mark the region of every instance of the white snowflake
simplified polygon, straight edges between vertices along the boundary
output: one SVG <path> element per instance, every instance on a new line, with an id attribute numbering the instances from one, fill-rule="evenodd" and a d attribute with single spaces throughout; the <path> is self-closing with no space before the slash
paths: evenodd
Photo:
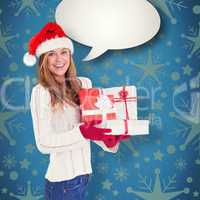
<path id="1" fill-rule="evenodd" d="M 115 179 L 121 181 L 121 182 L 127 180 L 128 174 L 127 170 L 123 168 L 120 168 L 115 170 L 117 172 L 114 173 Z"/>
<path id="2" fill-rule="evenodd" d="M 182 170 L 186 169 L 187 163 L 184 159 L 180 158 L 181 159 L 177 159 L 175 163 L 176 168 L 180 170 Z"/>
<path id="3" fill-rule="evenodd" d="M 9 154 L 5 156 L 4 156 L 2 161 L 3 165 L 8 169 L 12 169 L 11 168 L 15 167 L 16 163 L 16 161 L 15 156 L 14 156 L 10 154 Z"/>

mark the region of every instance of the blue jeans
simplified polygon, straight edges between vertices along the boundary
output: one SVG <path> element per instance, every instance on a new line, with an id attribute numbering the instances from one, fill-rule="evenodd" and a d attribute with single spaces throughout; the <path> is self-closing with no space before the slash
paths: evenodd
<path id="1" fill-rule="evenodd" d="M 45 180 L 45 200 L 84 200 L 85 198 L 86 187 L 88 183 L 90 174 L 84 174 L 86 175 L 81 175 L 74 178 L 66 181 L 56 182 L 51 182 L 46 179 Z"/>

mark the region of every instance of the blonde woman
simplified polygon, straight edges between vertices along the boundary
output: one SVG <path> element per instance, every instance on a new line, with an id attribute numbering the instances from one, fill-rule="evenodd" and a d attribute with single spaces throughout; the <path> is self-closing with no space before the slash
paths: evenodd
<path id="1" fill-rule="evenodd" d="M 49 154 L 49 165 L 45 177 L 45 200 L 83 200 L 89 177 L 92 172 L 91 161 L 91 157 L 90 140 L 92 140 L 104 150 L 113 153 L 117 152 L 119 145 L 119 141 L 114 137 L 107 137 L 105 133 L 111 132 L 110 129 L 95 128 L 95 124 L 100 123 L 95 121 L 88 125 L 80 122 L 80 113 L 78 91 L 82 88 L 88 88 L 92 87 L 91 80 L 85 77 L 76 77 L 76 69 L 72 58 L 73 50 L 73 45 L 71 41 L 65 34 L 61 27 L 57 23 L 50 22 L 43 27 L 39 33 L 32 37 L 29 43 L 29 50 L 24 56 L 24 63 L 29 66 L 36 64 L 36 56 L 39 57 L 38 74 L 38 82 L 32 89 L 30 105 L 34 132 L 35 139 L 38 150 L 44 154 Z"/>

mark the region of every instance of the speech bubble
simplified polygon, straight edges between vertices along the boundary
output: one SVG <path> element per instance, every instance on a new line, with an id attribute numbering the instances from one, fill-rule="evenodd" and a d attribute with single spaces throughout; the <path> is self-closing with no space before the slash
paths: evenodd
<path id="1" fill-rule="evenodd" d="M 160 17 L 157 11 L 152 4 L 145 0 L 62 0 L 60 4 L 57 6 L 55 16 L 56 21 L 64 30 L 69 37 L 78 42 L 92 48 L 88 55 L 82 60 L 86 61 L 91 60 L 101 55 L 108 50 L 125 49 L 135 47 L 145 43 L 154 37 L 159 30 L 160 26 Z"/>

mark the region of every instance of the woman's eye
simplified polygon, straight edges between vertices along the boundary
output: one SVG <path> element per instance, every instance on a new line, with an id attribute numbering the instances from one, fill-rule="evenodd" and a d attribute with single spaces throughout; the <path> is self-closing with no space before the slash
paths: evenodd
<path id="1" fill-rule="evenodd" d="M 54 52 L 50 52 L 48 55 L 48 56 L 52 56 L 56 54 Z"/>
<path id="2" fill-rule="evenodd" d="M 63 51 L 62 53 L 63 55 L 67 54 L 67 51 Z"/>

